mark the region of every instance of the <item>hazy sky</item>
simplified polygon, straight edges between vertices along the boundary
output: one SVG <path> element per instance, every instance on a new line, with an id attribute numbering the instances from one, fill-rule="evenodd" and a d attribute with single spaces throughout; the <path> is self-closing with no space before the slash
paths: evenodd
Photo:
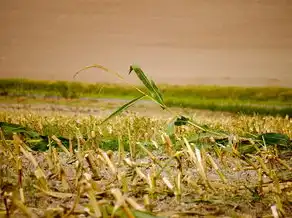
<path id="1" fill-rule="evenodd" d="M 87 65 L 96 63 L 104 65 L 125 74 L 131 63 L 137 63 L 154 79 L 161 83 L 192 84 L 279 85 L 292 87 L 292 0 L 286 0 L 109 0 L 0 0 L 0 77 L 18 77 L 53 80 L 71 80 L 75 71 Z M 77 80 L 93 82 L 99 81 L 118 82 L 115 78 L 97 70 L 91 70 L 79 76 Z"/>

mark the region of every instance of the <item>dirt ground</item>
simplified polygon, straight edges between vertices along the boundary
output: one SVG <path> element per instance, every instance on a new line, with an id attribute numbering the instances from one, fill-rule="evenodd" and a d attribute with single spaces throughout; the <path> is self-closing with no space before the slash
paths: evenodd
<path id="1" fill-rule="evenodd" d="M 35 79 L 58 80 L 72 80 L 75 72 L 85 66 L 96 63 L 104 65 L 126 75 L 130 64 L 137 63 L 158 83 L 189 84 L 247 85 L 252 86 L 265 85 L 292 86 L 291 62 L 292 50 L 292 2 L 285 0 L 272 1 L 239 0 L 233 1 L 227 0 L 215 1 L 193 0 L 176 1 L 172 0 L 143 0 L 139 1 L 131 0 L 98 1 L 84 0 L 43 1 L 31 0 L 23 1 L 12 0 L 8 1 L 0 1 L 0 77 L 22 77 Z M 91 70 L 79 76 L 77 80 L 89 82 L 119 82 L 115 77 L 95 70 Z M 134 78 L 130 76 L 130 81 L 137 82 Z"/>
<path id="2" fill-rule="evenodd" d="M 32 103 L 34 104 L 26 103 L 6 103 L 4 102 L 0 103 L 0 110 L 5 111 L 9 110 L 14 111 L 30 111 L 47 114 L 48 113 L 60 113 L 64 115 L 81 115 L 88 116 L 90 115 L 104 117 L 109 115 L 115 111 L 119 107 L 128 101 L 127 100 L 115 99 L 106 99 L 102 100 L 99 100 L 94 103 L 88 103 L 85 107 L 85 105 L 76 106 L 60 104 L 52 103 Z M 159 106 L 154 103 L 146 101 L 138 102 L 126 111 L 125 113 L 136 113 L 137 115 L 144 116 L 166 119 L 171 118 L 176 114 L 183 114 L 187 116 L 193 116 L 195 115 L 197 119 L 206 119 L 207 116 L 209 120 L 210 119 L 216 119 L 221 120 L 224 116 L 224 119 L 231 119 L 234 114 L 227 112 L 214 111 L 204 110 L 188 109 L 180 108 L 171 108 L 171 110 L 174 114 L 172 114 L 166 111 L 162 110 Z"/>

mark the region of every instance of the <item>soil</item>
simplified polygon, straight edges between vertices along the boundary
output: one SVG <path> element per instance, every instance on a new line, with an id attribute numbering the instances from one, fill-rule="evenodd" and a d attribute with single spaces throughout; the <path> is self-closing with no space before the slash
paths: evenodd
<path id="1" fill-rule="evenodd" d="M 119 72 L 126 76 L 130 64 L 137 63 L 158 83 L 185 84 L 205 84 L 259 86 L 271 85 L 292 87 L 291 61 L 292 51 L 292 1 L 283 0 L 273 1 L 238 0 L 234 1 L 222 0 L 213 2 L 202 0 L 171 1 L 167 0 L 146 0 L 142 1 L 128 0 L 123 1 L 117 0 L 112 1 L 104 0 L 64 0 L 60 3 L 56 0 L 41 2 L 34 0 L 20 1 L 16 0 L 0 1 L 0 77 L 9 77 L 54 80 L 73 80 L 74 73 L 81 68 L 93 64 L 101 64 Z M 91 70 L 78 76 L 78 80 L 88 82 L 121 82 L 113 76 L 97 70 Z M 130 76 L 130 82 L 136 82 L 134 76 Z"/>
<path id="2" fill-rule="evenodd" d="M 49 113 L 53 112 L 60 113 L 67 115 L 82 114 L 86 116 L 90 115 L 99 116 L 105 116 L 110 114 L 116 110 L 119 107 L 128 102 L 127 100 L 117 99 L 104 99 L 93 102 L 88 102 L 88 104 L 78 105 L 74 106 L 70 105 L 61 104 L 56 101 L 49 103 L 44 103 L 43 100 L 37 103 L 21 102 L 23 103 L 0 103 L 0 110 L 17 110 L 36 111 L 40 113 Z M 141 116 L 144 116 L 160 118 L 172 118 L 173 114 L 163 110 L 157 105 L 149 101 L 139 101 L 125 112 L 128 113 L 136 113 Z M 198 118 L 203 117 L 207 117 L 215 119 L 220 119 L 224 116 L 226 120 L 230 118 L 234 115 L 232 113 L 224 112 L 220 112 L 205 110 L 188 109 L 178 108 L 172 108 L 172 112 L 182 114 L 193 116 L 194 114 Z"/>

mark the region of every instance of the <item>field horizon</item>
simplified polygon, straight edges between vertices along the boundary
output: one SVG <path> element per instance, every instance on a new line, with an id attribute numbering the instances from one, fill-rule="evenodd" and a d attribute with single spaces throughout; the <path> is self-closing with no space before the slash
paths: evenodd
<path id="1" fill-rule="evenodd" d="M 224 111 L 236 113 L 276 115 L 286 116 L 287 115 L 291 117 L 292 113 L 292 89 L 280 87 L 247 87 L 225 86 L 198 86 L 192 85 L 186 86 L 160 84 L 159 87 L 165 97 L 165 101 L 168 106 L 185 108 L 204 109 L 216 111 Z M 72 104 L 59 98 L 68 99 L 77 99 L 76 104 L 84 104 L 86 102 L 108 99 L 118 100 L 119 99 L 129 100 L 138 97 L 140 93 L 133 87 L 138 87 L 142 90 L 146 90 L 141 86 L 134 86 L 130 84 L 89 83 L 61 81 L 49 81 L 20 79 L 0 79 L 0 89 L 1 101 L 5 102 L 6 97 L 14 98 L 16 103 L 18 97 L 26 97 L 29 102 L 44 99 L 52 99 L 57 103 L 58 101 L 64 104 Z"/>

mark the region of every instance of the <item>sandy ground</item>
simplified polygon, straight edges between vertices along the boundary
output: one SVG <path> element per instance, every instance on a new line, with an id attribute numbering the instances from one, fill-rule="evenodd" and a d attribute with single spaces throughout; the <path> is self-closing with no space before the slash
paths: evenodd
<path id="1" fill-rule="evenodd" d="M 282 0 L 267 0 L 263 1 L 249 0 L 222 0 L 218 1 L 188 0 L 181 1 L 169 0 L 143 0 L 139 1 L 131 0 L 78 0 L 46 1 L 30 0 L 24 1 L 10 0 L 0 2 L 0 77 L 22 77 L 38 79 L 61 80 L 72 80 L 72 74 L 84 66 L 95 63 L 103 64 L 126 75 L 127 67 L 133 63 L 139 63 L 158 83 L 191 84 L 252 85 L 278 85 L 292 87 L 292 1 Z M 119 82 L 115 78 L 99 71 L 90 71 L 81 75 L 77 80 L 91 82 Z M 132 75 L 130 81 L 136 82 Z"/>
<path id="2" fill-rule="evenodd" d="M 126 102 L 126 100 L 112 99 L 104 99 L 98 101 L 95 103 L 88 103 L 88 105 L 68 105 L 52 103 L 22 103 L 4 102 L 0 103 L 0 111 L 17 111 L 26 113 L 29 112 L 35 112 L 46 115 L 55 114 L 55 113 L 60 114 L 63 116 L 90 116 L 90 115 L 104 118 L 108 116 L 116 110 Z M 212 111 L 206 110 L 188 109 L 172 107 L 171 109 L 172 113 L 161 109 L 159 106 L 151 102 L 145 101 L 140 101 L 122 113 L 127 114 L 131 113 L 140 116 L 154 117 L 157 119 L 170 119 L 179 114 L 191 117 L 195 116 L 199 120 L 207 120 L 211 119 L 215 120 L 226 119 L 231 119 L 234 114 L 228 112 Z"/>

